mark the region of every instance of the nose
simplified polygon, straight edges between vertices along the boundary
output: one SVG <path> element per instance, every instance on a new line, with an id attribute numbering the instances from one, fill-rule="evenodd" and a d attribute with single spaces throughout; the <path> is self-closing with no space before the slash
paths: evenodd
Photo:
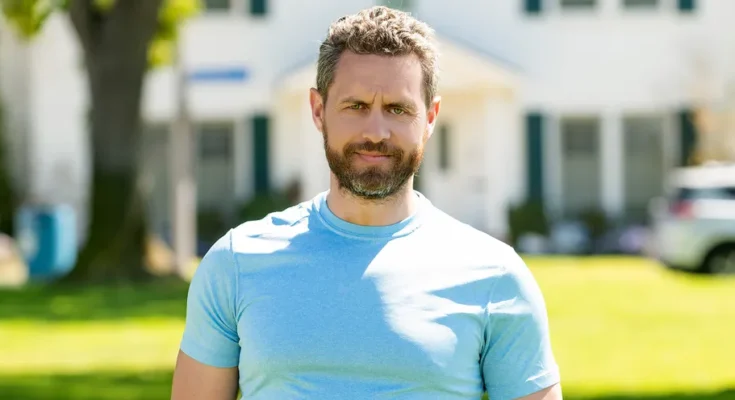
<path id="1" fill-rule="evenodd" d="M 376 107 L 371 110 L 367 117 L 367 120 L 362 134 L 363 138 L 369 141 L 377 143 L 387 139 L 390 137 L 390 131 L 387 120 L 384 117 L 382 110 Z"/>

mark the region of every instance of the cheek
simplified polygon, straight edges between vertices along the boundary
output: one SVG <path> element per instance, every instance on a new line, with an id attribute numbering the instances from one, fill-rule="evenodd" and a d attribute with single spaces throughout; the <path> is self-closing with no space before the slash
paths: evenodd
<path id="1" fill-rule="evenodd" d="M 356 140 L 360 140 L 360 136 L 362 126 L 360 120 L 346 116 L 335 116 L 337 117 L 327 118 L 325 126 L 330 143 L 344 143 Z"/>
<path id="2" fill-rule="evenodd" d="M 426 143 L 429 137 L 428 127 L 424 124 L 417 123 L 413 123 L 402 127 L 403 129 L 400 135 L 398 135 L 400 140 L 403 145 L 413 147 L 420 146 Z"/>

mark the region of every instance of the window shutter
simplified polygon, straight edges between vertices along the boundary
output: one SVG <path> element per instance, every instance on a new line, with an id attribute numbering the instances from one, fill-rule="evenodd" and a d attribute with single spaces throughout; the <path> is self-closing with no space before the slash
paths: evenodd
<path id="1" fill-rule="evenodd" d="M 525 11 L 527 14 L 536 15 L 540 14 L 542 11 L 542 0 L 524 0 L 524 5 Z"/>
<path id="2" fill-rule="evenodd" d="M 262 16 L 266 15 L 268 11 L 267 8 L 267 0 L 250 0 L 250 14 L 254 16 Z"/>
<path id="3" fill-rule="evenodd" d="M 696 0 L 678 0 L 678 8 L 680 12 L 689 13 L 691 13 L 695 11 L 696 7 Z"/>
<path id="4" fill-rule="evenodd" d="M 678 116 L 679 124 L 680 157 L 679 162 L 680 166 L 684 166 L 689 165 L 691 156 L 696 145 L 696 137 L 697 133 L 693 118 L 694 118 L 694 111 L 690 109 L 685 109 L 680 111 Z"/>
<path id="5" fill-rule="evenodd" d="M 270 147 L 269 138 L 270 120 L 268 116 L 264 115 L 257 115 L 252 119 L 253 149 L 253 160 L 254 188 L 256 193 L 267 193 L 270 189 Z"/>
<path id="6" fill-rule="evenodd" d="M 531 201 L 543 203 L 544 193 L 544 177 L 543 170 L 544 160 L 543 141 L 544 117 L 541 113 L 533 112 L 526 115 L 526 154 L 527 176 L 527 198 Z"/>

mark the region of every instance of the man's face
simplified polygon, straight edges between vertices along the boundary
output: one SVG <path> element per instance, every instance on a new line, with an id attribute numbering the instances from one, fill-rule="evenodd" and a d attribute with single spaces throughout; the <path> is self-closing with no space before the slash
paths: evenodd
<path id="1" fill-rule="evenodd" d="M 423 76 L 419 60 L 415 55 L 396 57 L 357 54 L 345 51 L 338 63 L 334 79 L 329 91 L 326 104 L 316 90 L 312 89 L 311 100 L 313 116 L 316 126 L 323 133 L 326 156 L 331 170 L 341 188 L 360 198 L 372 200 L 385 199 L 402 189 L 417 171 L 422 161 L 424 147 L 431 134 L 440 105 L 437 98 L 428 109 L 424 101 Z"/>

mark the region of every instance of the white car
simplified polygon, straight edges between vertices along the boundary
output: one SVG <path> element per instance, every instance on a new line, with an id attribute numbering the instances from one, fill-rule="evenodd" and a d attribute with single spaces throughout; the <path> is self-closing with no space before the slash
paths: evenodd
<path id="1" fill-rule="evenodd" d="M 669 268 L 716 274 L 735 273 L 735 165 L 717 164 L 676 169 L 670 176 L 664 197 L 656 199 L 651 203 L 652 235 L 654 256 Z"/>

